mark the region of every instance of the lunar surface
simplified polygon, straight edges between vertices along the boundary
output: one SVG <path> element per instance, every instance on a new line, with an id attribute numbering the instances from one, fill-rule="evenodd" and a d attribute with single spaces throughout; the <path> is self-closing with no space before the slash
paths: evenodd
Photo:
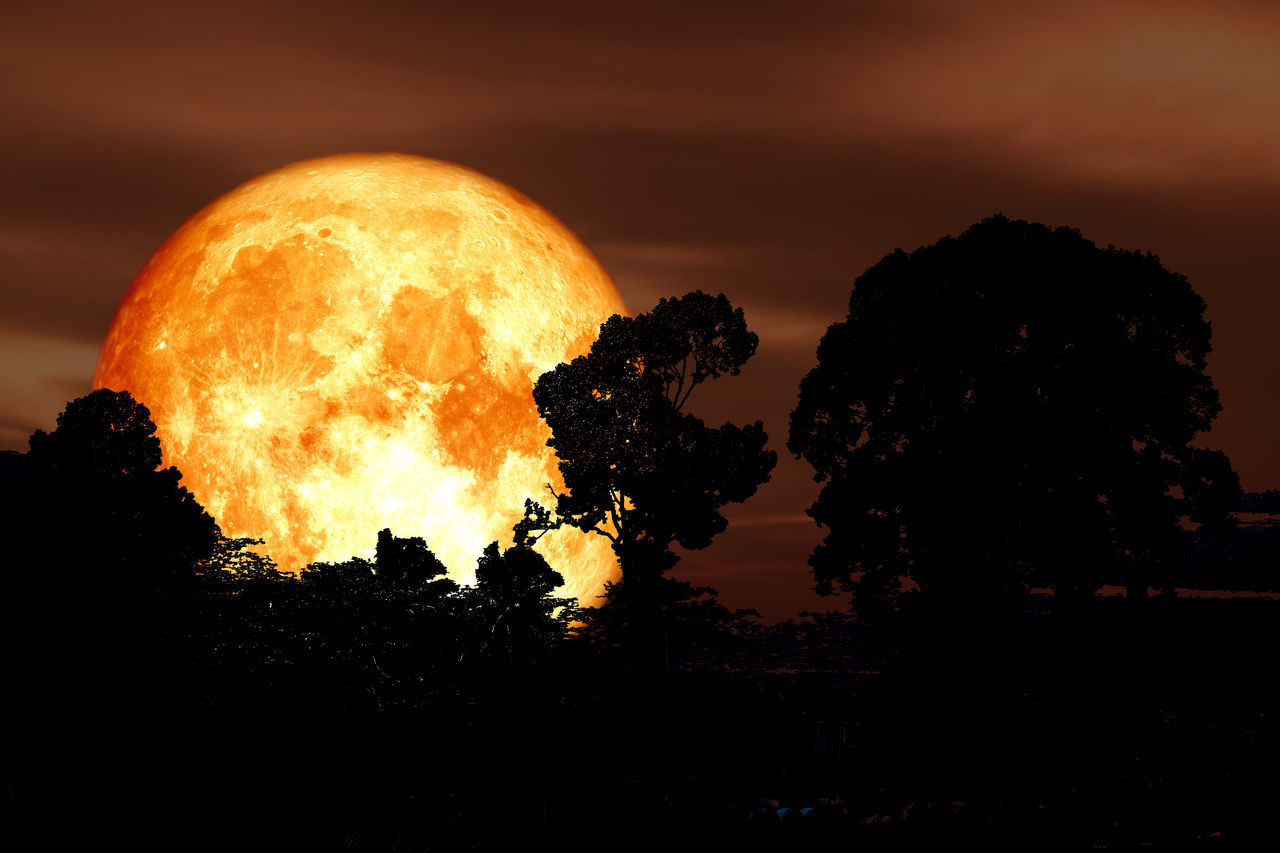
<path id="1" fill-rule="evenodd" d="M 230 536 L 254 536 L 284 570 L 372 553 L 377 531 L 388 526 L 397 536 L 423 536 L 457 581 L 469 583 L 483 546 L 496 539 L 506 546 L 528 496 L 549 504 L 546 484 L 562 484 L 530 391 L 539 374 L 588 350 L 605 318 L 626 309 L 610 277 L 577 238 L 547 211 L 501 183 L 454 164 L 397 154 L 334 156 L 298 163 L 250 181 L 201 210 L 164 243 L 136 278 L 117 311 L 101 351 L 93 386 L 129 391 L 152 411 L 167 463 L 179 467 L 185 484 Z M 567 579 L 563 592 L 588 604 L 617 573 L 615 557 L 604 538 L 566 528 L 546 535 L 537 547 Z"/>

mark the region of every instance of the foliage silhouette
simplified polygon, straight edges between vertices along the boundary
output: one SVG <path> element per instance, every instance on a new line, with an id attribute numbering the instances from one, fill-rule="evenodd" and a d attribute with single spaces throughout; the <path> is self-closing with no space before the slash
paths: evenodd
<path id="1" fill-rule="evenodd" d="M 190 588 L 194 563 L 212 553 L 217 525 L 179 482 L 182 474 L 174 467 L 162 468 L 161 447 L 148 409 L 125 392 L 100 389 L 69 403 L 51 434 L 38 430 L 30 437 L 31 456 L 39 494 L 37 500 L 46 504 L 50 520 L 76 526 L 78 534 L 62 544 L 73 555 L 91 560 L 97 577 L 110 578 L 110 584 L 129 588 L 130 594 L 178 595 Z"/>
<path id="2" fill-rule="evenodd" d="M 374 560 L 359 559 L 308 565 L 297 580 L 279 573 L 269 559 L 252 552 L 256 540 L 221 540 L 213 556 L 199 565 L 198 645 L 218 713 L 250 714 L 271 707 L 274 715 L 321 720 L 390 712 L 403 719 L 429 712 L 439 717 L 457 713 L 466 702 L 500 687 L 504 680 L 555 654 L 576 612 L 574 600 L 552 595 L 563 579 L 525 544 L 500 553 L 495 542 L 480 556 L 475 586 L 458 587 L 421 537 L 399 538 L 386 529 L 378 533 Z"/>
<path id="3" fill-rule="evenodd" d="M 275 707 L 282 704 L 280 670 L 293 664 L 292 650 L 297 646 L 286 618 L 289 603 L 301 592 L 297 576 L 280 572 L 271 558 L 252 549 L 263 541 L 250 538 L 228 538 L 219 534 L 211 555 L 195 566 L 195 589 L 190 626 L 194 653 L 191 666 L 199 671 L 206 709 L 223 718 L 251 719 L 269 709 L 285 714 L 292 709 Z"/>
<path id="4" fill-rule="evenodd" d="M 212 551 L 209 556 L 195 564 L 194 572 L 198 585 L 206 590 L 222 590 L 241 593 L 260 587 L 271 589 L 288 584 L 295 580 L 293 576 L 280 572 L 272 558 L 253 550 L 253 546 L 264 545 L 264 540 L 247 537 L 237 538 L 226 538 L 219 529 Z"/>
<path id="5" fill-rule="evenodd" d="M 447 573 L 447 569 L 429 549 L 422 537 L 399 538 L 392 535 L 389 529 L 384 529 L 379 532 L 376 545 L 374 569 L 378 583 L 385 587 L 418 587 L 425 583 L 431 583 Z M 446 580 L 446 586 L 432 587 L 436 596 L 443 591 L 453 591 L 457 586 Z"/>
<path id="6" fill-rule="evenodd" d="M 329 714 L 388 710 L 409 711 L 422 708 L 435 698 L 452 694 L 454 680 L 452 674 L 460 654 L 460 616 L 454 596 L 458 584 L 443 576 L 445 569 L 420 537 L 400 538 L 383 529 L 378 536 L 375 562 L 356 558 L 337 564 L 315 563 L 302 570 L 300 594 L 286 606 L 283 618 L 290 626 L 292 644 L 290 652 L 294 673 L 305 681 L 293 691 L 315 704 L 315 711 Z"/>
<path id="7" fill-rule="evenodd" d="M 497 542 L 492 542 L 478 560 L 475 586 L 466 592 L 470 599 L 468 610 L 477 657 L 508 667 L 524 668 L 548 656 L 564 638 L 570 625 L 577 614 L 576 599 L 553 596 L 554 590 L 563 585 L 562 575 L 550 567 L 544 558 L 530 547 L 517 545 L 501 551 Z"/>
<path id="8" fill-rule="evenodd" d="M 30 438 L 29 475 L 20 506 L 10 506 L 8 541 L 23 543 L 25 572 L 15 594 L 25 612 L 12 614 L 25 631 L 26 652 L 47 677 L 56 672 L 63 686 L 70 681 L 134 708 L 147 695 L 157 704 L 167 688 L 155 679 L 186 647 L 185 622 L 195 563 L 212 552 L 217 531 L 213 520 L 179 483 L 182 474 L 175 468 L 162 468 L 161 448 L 148 410 L 127 393 L 101 389 L 68 403 L 53 432 L 36 431 Z"/>
<path id="9" fill-rule="evenodd" d="M 673 542 L 690 549 L 704 548 L 728 523 L 720 511 L 727 503 L 746 501 L 768 479 L 777 455 L 765 448 L 767 438 L 760 421 L 742 428 L 728 423 L 713 429 L 683 410 L 694 389 L 704 381 L 738 373 L 757 348 L 758 337 L 748 330 L 741 309 L 734 309 L 723 295 L 712 297 L 699 291 L 674 299 L 662 299 L 652 311 L 630 319 L 616 314 L 604 323 L 589 353 L 542 375 L 534 385 L 534 400 L 554 435 L 547 444 L 556 450 L 567 491 L 554 495 L 557 521 L 609 538 L 621 566 L 623 595 L 640 600 L 652 597 L 658 578 L 679 559 L 669 549 Z"/>
<path id="10" fill-rule="evenodd" d="M 824 489 L 808 513 L 829 532 L 810 560 L 819 593 L 849 588 L 864 607 L 885 603 L 904 579 L 946 601 L 1019 599 L 1024 580 L 1055 587 L 1061 599 L 1096 588 L 1119 556 L 1127 560 L 1130 587 L 1145 590 L 1154 561 L 1187 547 L 1186 519 L 1209 529 L 1224 527 L 1240 485 L 1225 456 L 1190 444 L 1220 411 L 1217 393 L 1205 371 L 1211 338 L 1202 300 L 1183 276 L 1166 271 L 1154 255 L 1098 248 L 1076 231 L 993 217 L 913 253 L 892 252 L 856 280 L 845 320 L 829 327 L 818 349 L 818 365 L 802 380 L 787 447 L 812 465 Z"/>
<path id="11" fill-rule="evenodd" d="M 199 692 L 198 674 L 190 665 L 194 565 L 213 549 L 217 526 L 181 484 L 178 470 L 162 467 L 161 449 L 149 411 L 126 392 L 101 389 L 67 403 L 52 432 L 35 431 L 25 456 L 8 458 L 2 533 L 9 548 L 2 598 L 7 783 L 27 794 L 26 806 L 54 817 L 51 826 L 65 823 L 70 802 L 77 826 L 66 828 L 68 847 L 81 827 L 109 828 L 143 796 L 153 799 L 159 825 L 171 819 L 161 783 Z"/>
<path id="12" fill-rule="evenodd" d="M 56 475 L 29 454 L 0 454 L 9 559 L 4 576 L 7 721 L 6 778 L 13 850 L 89 845 L 108 835 L 129 838 L 134 849 L 501 849 L 586 831 L 620 848 L 935 847 L 960 840 L 995 848 L 1202 843 L 1251 849 L 1271 833 L 1266 809 L 1276 790 L 1278 691 L 1256 668 L 1280 648 L 1274 601 L 1151 601 L 1137 644 L 1120 620 L 1101 620 L 1068 658 L 1039 598 L 1026 611 L 1038 630 L 1019 636 L 1020 666 L 997 685 L 963 676 L 930 683 L 900 666 L 870 673 L 862 619 L 827 615 L 802 624 L 761 627 L 722 607 L 707 591 L 659 575 L 653 607 L 679 660 L 668 672 L 640 672 L 615 666 L 634 611 L 608 607 L 588 611 L 570 642 L 559 643 L 568 610 L 555 611 L 555 573 L 525 548 L 560 520 L 531 503 L 508 551 L 486 548 L 474 587 L 456 588 L 423 541 L 379 533 L 375 559 L 309 567 L 305 581 L 279 573 L 253 540 L 216 537 L 210 553 L 174 579 L 135 584 L 127 566 L 96 556 L 106 522 L 79 513 L 114 512 L 122 490 L 100 504 L 66 490 L 98 476 L 151 479 L 144 423 L 113 463 L 67 450 Z M 140 539 L 131 555 L 140 567 L 176 550 L 167 540 Z M 179 492 L 137 511 L 147 519 L 185 504 Z M 1000 709 L 984 698 L 996 689 L 1016 695 L 1021 703 Z M 85 439 L 108 447 L 115 438 L 88 428 Z M 1249 541 L 1228 539 L 1229 547 L 1251 552 Z M 121 662 L 121 651 L 154 656 Z"/>

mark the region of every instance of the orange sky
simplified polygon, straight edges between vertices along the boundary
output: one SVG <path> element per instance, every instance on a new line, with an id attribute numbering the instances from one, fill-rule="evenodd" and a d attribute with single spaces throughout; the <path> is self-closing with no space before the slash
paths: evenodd
<path id="1" fill-rule="evenodd" d="M 0 277 L 0 447 L 23 449 L 33 428 L 50 428 L 65 401 L 87 391 L 99 343 L 121 295 L 142 263 L 186 217 L 248 177 L 305 157 L 348 150 L 400 150 L 462 162 L 513 185 L 551 209 L 599 255 L 634 310 L 694 288 L 727 293 L 761 335 L 760 353 L 744 373 L 692 402 L 710 421 L 764 419 L 781 460 L 773 482 L 731 515 L 731 530 L 681 565 L 691 579 L 719 586 L 726 601 L 777 616 L 824 605 L 810 594 L 805 558 L 821 534 L 802 513 L 815 494 L 806 469 L 784 451 L 786 419 L 823 329 L 842 315 L 854 277 L 894 247 L 913 249 L 993 213 L 1076 227 L 1097 243 L 1152 251 L 1205 295 L 1216 334 L 1211 369 L 1226 408 L 1207 443 L 1227 450 L 1248 489 L 1280 487 L 1277 329 L 1280 325 L 1280 240 L 1280 11 L 1270 1 L 1029 3 L 1004 0 L 667 4 L 489 2 L 464 11 L 459 4 L 291 2 L 226 2 L 177 13 L 170 3 L 9 2 L 0 30 Z"/>

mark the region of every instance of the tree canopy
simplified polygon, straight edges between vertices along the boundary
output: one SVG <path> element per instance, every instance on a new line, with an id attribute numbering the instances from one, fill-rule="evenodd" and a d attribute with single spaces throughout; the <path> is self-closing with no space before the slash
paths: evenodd
<path id="1" fill-rule="evenodd" d="M 3 525 L 9 549 L 3 610 L 5 679 L 14 699 L 14 718 L 31 747 L 46 763 L 106 741 L 128 743 L 143 731 L 160 738 L 175 721 L 174 712 L 191 693 L 192 672 L 183 666 L 189 649 L 190 607 L 197 562 L 210 556 L 218 532 L 213 520 L 181 484 L 178 469 L 163 467 L 160 444 L 149 411 L 126 392 L 100 389 L 68 403 L 52 432 L 35 431 L 23 462 L 11 458 L 13 479 L 6 478 Z"/>
<path id="2" fill-rule="evenodd" d="M 769 476 L 777 456 L 765 448 L 767 437 L 760 421 L 741 427 L 728 423 L 714 429 L 684 409 L 694 389 L 708 379 L 737 374 L 756 349 L 758 338 L 746 325 L 741 308 L 734 309 L 724 295 L 713 297 L 699 291 L 674 299 L 662 299 L 652 311 L 632 318 L 615 315 L 605 322 L 589 353 L 540 376 L 534 388 L 534 401 L 553 434 L 548 444 L 557 451 L 566 491 L 555 496 L 558 521 L 608 538 L 621 563 L 624 589 L 650 585 L 677 560 L 669 546 L 674 542 L 688 549 L 704 548 L 728 523 L 720 511 L 727 503 L 746 501 Z"/>
<path id="3" fill-rule="evenodd" d="M 157 594 L 188 585 L 196 562 L 212 553 L 217 525 L 180 483 L 181 473 L 174 467 L 163 468 L 161 448 L 149 410 L 127 392 L 100 389 L 68 403 L 51 434 L 38 429 L 29 440 L 37 495 L 33 496 L 47 514 L 39 523 L 73 527 L 77 533 L 59 543 L 66 561 L 79 572 L 90 568 L 116 585 L 143 586 Z"/>
<path id="4" fill-rule="evenodd" d="M 562 575 L 551 567 L 542 556 L 522 542 L 503 551 L 496 541 L 487 546 L 478 561 L 475 587 L 470 591 L 472 618 L 481 630 L 476 649 L 479 656 L 506 665 L 517 666 L 526 665 L 542 657 L 563 638 L 576 611 L 576 599 L 555 596 L 555 590 L 564 584 Z"/>
<path id="5" fill-rule="evenodd" d="M 1240 486 L 1224 454 L 1193 446 L 1195 434 L 1208 429 L 1221 406 L 1205 367 L 1211 339 L 1203 301 L 1184 276 L 1167 271 L 1153 254 L 1097 247 L 1076 231 L 994 217 L 911 253 L 896 250 L 866 271 L 854 284 L 846 319 L 829 327 L 818 348 L 816 367 L 802 380 L 787 447 L 812 465 L 823 491 L 808 513 L 829 532 L 810 559 L 819 592 L 851 588 L 865 601 L 882 600 L 906 577 L 926 592 L 1020 587 L 1023 579 L 1076 591 L 1097 587 L 1117 558 L 1127 562 L 1130 579 L 1147 588 L 1143 567 L 1185 545 L 1184 522 L 1221 526 Z"/>

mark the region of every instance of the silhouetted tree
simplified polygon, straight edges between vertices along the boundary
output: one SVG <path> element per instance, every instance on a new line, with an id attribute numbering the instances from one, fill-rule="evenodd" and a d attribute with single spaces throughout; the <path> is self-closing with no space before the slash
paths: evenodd
<path id="1" fill-rule="evenodd" d="M 57 546 L 48 555 L 74 574 L 77 587 L 107 579 L 113 589 L 128 589 L 130 595 L 179 595 L 189 591 L 195 563 L 212 553 L 216 534 L 215 522 L 179 483 L 182 474 L 174 467 L 162 468 L 161 446 L 147 408 L 133 399 L 128 392 L 100 389 L 69 403 L 51 434 L 38 430 L 30 437 L 31 455 L 37 486 L 37 502 L 44 514 L 40 525 L 72 530 L 74 535 L 57 537 Z"/>
<path id="2" fill-rule="evenodd" d="M 818 365 L 802 380 L 798 405 L 792 415 L 788 447 L 811 464 L 824 489 L 808 513 L 829 532 L 810 559 L 819 592 L 851 588 L 864 605 L 884 600 L 905 577 L 940 601 L 1018 597 L 1025 567 L 1034 583 L 1054 584 L 1060 596 L 1096 588 L 1118 554 L 1130 562 L 1130 586 L 1145 590 L 1152 561 L 1185 546 L 1184 519 L 1210 527 L 1223 525 L 1240 486 L 1225 456 L 1190 444 L 1220 411 L 1217 393 L 1205 371 L 1211 338 L 1202 300 L 1183 276 L 1166 271 L 1154 255 L 1097 247 L 1076 231 L 995 217 L 909 254 L 896 250 L 856 280 L 845 320 L 829 327 L 818 349 Z"/>
<path id="3" fill-rule="evenodd" d="M 563 584 L 563 577 L 548 564 L 544 558 L 530 547 L 520 544 L 501 551 L 497 542 L 492 542 L 478 560 L 475 588 L 471 591 L 473 603 L 469 617 L 477 631 L 476 650 L 479 657 L 515 667 L 525 666 L 542 658 L 561 641 L 577 612 L 575 599 L 554 596 L 554 591 Z"/>
<path id="4" fill-rule="evenodd" d="M 747 329 L 742 310 L 732 308 L 726 297 L 694 292 L 677 299 L 662 299 L 652 311 L 632 318 L 615 315 L 605 322 L 589 353 L 542 375 L 534 385 L 534 400 L 554 435 L 548 444 L 556 450 L 567 491 L 555 496 L 558 521 L 608 538 L 619 560 L 624 594 L 636 600 L 650 599 L 658 578 L 678 560 L 669 548 L 673 541 L 688 549 L 703 549 L 728 523 L 719 510 L 728 503 L 745 501 L 769 476 L 777 456 L 765 448 L 767 437 L 760 421 L 742 428 L 728 423 L 713 429 L 683 410 L 695 388 L 706 380 L 738 373 L 757 348 L 758 337 Z"/>
<path id="5" fill-rule="evenodd" d="M 47 786 L 28 787 L 29 807 L 43 799 L 58 818 L 74 809 L 82 825 L 99 827 L 140 801 L 152 802 L 163 793 L 161 769 L 168 758 L 182 752 L 179 744 L 199 702 L 190 626 L 195 564 L 213 549 L 216 529 L 213 520 L 180 484 L 180 472 L 162 466 L 161 447 L 147 409 L 126 393 L 101 389 L 68 403 L 54 431 L 33 433 L 25 464 L 12 465 L 16 489 L 5 501 L 12 512 L 3 519 L 5 541 L 13 546 L 4 566 L 4 678 L 8 732 L 6 761 L 15 781 L 48 780 Z"/>
<path id="6" fill-rule="evenodd" d="M 57 637 L 49 647 L 62 646 L 66 654 L 49 665 L 83 667 L 86 680 L 110 677 L 126 691 L 127 674 L 149 682 L 144 671 L 179 652 L 196 562 L 210 554 L 217 534 L 214 521 L 179 483 L 181 475 L 175 467 L 162 468 L 161 446 L 148 410 L 127 393 L 101 389 L 68 403 L 53 432 L 36 431 L 31 437 L 29 491 L 12 536 L 30 543 L 28 606 L 30 613 L 49 608 L 35 633 L 53 632 Z"/>

